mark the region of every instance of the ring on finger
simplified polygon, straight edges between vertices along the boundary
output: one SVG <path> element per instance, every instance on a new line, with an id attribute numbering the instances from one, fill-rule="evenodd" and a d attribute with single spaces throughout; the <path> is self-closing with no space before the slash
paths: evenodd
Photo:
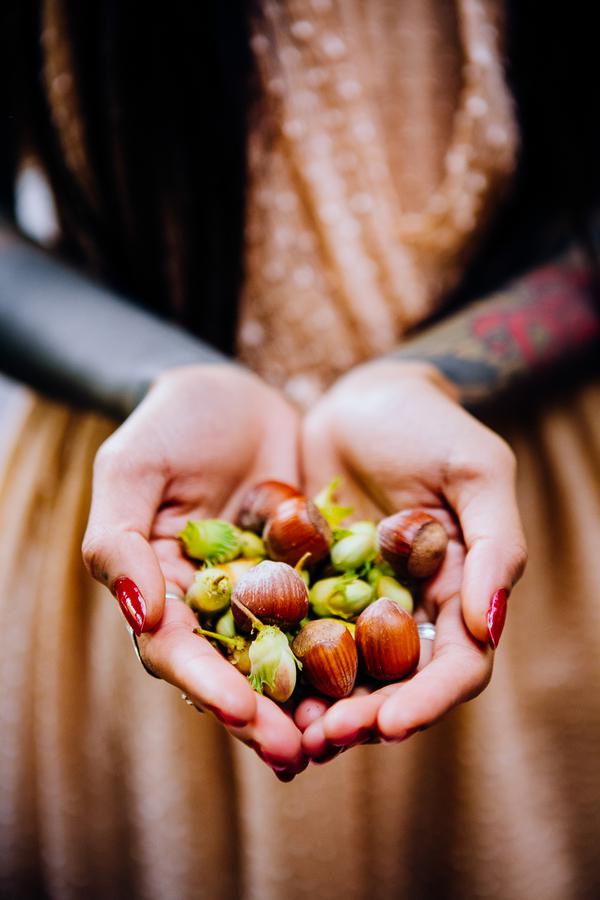
<path id="1" fill-rule="evenodd" d="M 417 626 L 420 639 L 422 640 L 435 641 L 436 637 L 436 627 L 433 623 L 429 622 L 422 622 Z"/>
<path id="2" fill-rule="evenodd" d="M 156 679 L 160 679 L 147 665 L 143 659 L 141 655 L 138 643 L 137 636 L 131 627 L 132 626 L 126 625 L 127 629 L 130 635 L 134 649 L 135 654 L 147 674 Z"/>

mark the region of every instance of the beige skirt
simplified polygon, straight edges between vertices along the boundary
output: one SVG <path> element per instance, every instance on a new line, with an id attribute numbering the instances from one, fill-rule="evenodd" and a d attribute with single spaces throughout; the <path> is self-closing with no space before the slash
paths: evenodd
<path id="1" fill-rule="evenodd" d="M 526 403 L 503 429 L 519 458 L 519 495 L 532 557 L 525 578 L 511 596 L 508 620 L 491 685 L 480 698 L 453 712 L 441 724 L 401 745 L 359 747 L 323 767 L 312 766 L 290 785 L 280 784 L 248 749 L 229 740 L 221 726 L 185 705 L 176 690 L 146 676 L 135 658 L 119 612 L 109 593 L 91 580 L 81 564 L 80 547 L 88 510 L 92 461 L 97 448 L 114 426 L 96 415 L 82 414 L 19 389 L 3 410 L 0 449 L 0 897 L 139 898 L 150 900 L 241 898 L 261 900 L 417 898 L 487 898 L 491 900 L 578 900 L 600 896 L 599 825 L 600 765 L 600 384 L 588 385 L 558 399 Z"/>

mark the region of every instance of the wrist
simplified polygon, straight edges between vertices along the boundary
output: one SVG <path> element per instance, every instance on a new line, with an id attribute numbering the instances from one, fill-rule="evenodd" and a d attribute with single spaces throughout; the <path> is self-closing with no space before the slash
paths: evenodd
<path id="1" fill-rule="evenodd" d="M 447 397 L 459 404 L 461 397 L 459 387 L 452 381 L 434 364 L 425 360 L 384 357 L 366 362 L 358 366 L 345 376 L 344 379 L 362 375 L 368 377 L 376 376 L 392 383 L 398 380 L 425 382 L 441 390 Z"/>

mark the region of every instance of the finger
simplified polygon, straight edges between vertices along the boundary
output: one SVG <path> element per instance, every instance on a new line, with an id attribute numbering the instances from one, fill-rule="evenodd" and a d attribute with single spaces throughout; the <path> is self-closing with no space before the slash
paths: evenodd
<path id="1" fill-rule="evenodd" d="M 244 676 L 239 672 L 205 639 L 192 633 L 198 622 L 191 610 L 182 602 L 167 598 L 163 620 L 155 631 L 143 634 L 138 641 L 144 662 L 153 673 L 172 684 L 189 697 L 194 705 L 211 713 L 236 737 L 253 747 L 260 757 L 279 775 L 297 774 L 305 765 L 300 733 L 286 713 L 270 700 L 255 693 Z"/>
<path id="2" fill-rule="evenodd" d="M 252 472 L 229 498 L 221 514 L 224 518 L 234 520 L 247 492 L 262 481 L 272 479 L 284 482 L 296 487 L 300 485 L 299 458 L 299 422 L 297 413 L 286 405 L 281 405 L 276 416 L 270 417 L 265 426 L 265 431 Z"/>
<path id="3" fill-rule="evenodd" d="M 193 633 L 198 622 L 191 609 L 180 601 L 167 598 L 163 617 L 157 628 L 140 636 L 138 643 L 144 662 L 153 673 L 174 685 L 190 697 L 195 704 L 212 712 L 226 725 L 241 728 L 253 721 L 256 715 L 256 695 L 245 677 L 204 638 Z"/>
<path id="4" fill-rule="evenodd" d="M 91 511 L 82 549 L 84 561 L 92 576 L 107 585 L 118 599 L 125 617 L 137 634 L 157 626 L 163 611 L 165 587 L 164 578 L 157 557 L 148 540 L 153 520 L 162 495 L 163 479 L 159 471 L 143 470 L 126 461 L 122 455 L 100 450 L 95 463 Z"/>
<path id="5" fill-rule="evenodd" d="M 240 730 L 232 729 L 232 734 L 253 748 L 259 757 L 273 770 L 280 780 L 289 781 L 306 767 L 307 763 L 302 747 L 301 734 L 291 718 L 271 700 L 261 695 L 256 695 L 256 716 L 249 726 Z"/>
<path id="6" fill-rule="evenodd" d="M 309 725 L 304 732 L 302 736 L 302 745 L 304 753 L 312 760 L 323 758 L 329 750 L 330 746 L 324 732 L 322 717 Z"/>
<path id="7" fill-rule="evenodd" d="M 168 589 L 172 591 L 175 584 L 175 593 L 185 594 L 193 581 L 198 568 L 188 559 L 184 556 L 179 542 L 172 538 L 167 539 L 151 539 L 150 543 L 156 555 Z"/>
<path id="8" fill-rule="evenodd" d="M 380 733 L 386 740 L 403 740 L 415 731 L 431 725 L 456 705 L 472 698 L 483 690 L 491 677 L 493 655 L 490 650 L 473 640 L 466 628 L 461 615 L 460 598 L 456 596 L 447 602 L 441 609 L 436 623 L 437 633 L 432 661 L 409 681 L 395 686 L 394 690 L 381 706 L 377 716 L 377 726 Z"/>
<path id="9" fill-rule="evenodd" d="M 330 706 L 332 701 L 328 701 L 325 697 L 310 696 L 302 699 L 294 712 L 294 721 L 302 733 L 315 721 L 321 718 Z"/>
<path id="10" fill-rule="evenodd" d="M 462 592 L 463 614 L 471 634 L 479 640 L 496 647 L 504 624 L 507 594 L 523 573 L 527 557 L 525 540 L 518 510 L 515 491 L 514 466 L 510 450 L 496 455 L 484 477 L 460 481 L 445 493 L 459 517 L 467 552 L 464 569 Z"/>
<path id="11" fill-rule="evenodd" d="M 325 714 L 307 725 L 303 735 L 303 746 L 306 754 L 313 759 L 320 759 L 331 750 L 337 750 L 361 743 L 372 737 L 379 701 L 376 694 L 363 687 L 357 689 L 352 696 L 333 703 Z"/>

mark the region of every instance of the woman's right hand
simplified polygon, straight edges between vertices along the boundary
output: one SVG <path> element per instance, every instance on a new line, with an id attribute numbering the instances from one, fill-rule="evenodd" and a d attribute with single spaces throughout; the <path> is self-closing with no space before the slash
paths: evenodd
<path id="1" fill-rule="evenodd" d="M 164 598 L 167 591 L 183 596 L 193 577 L 194 567 L 183 555 L 177 536 L 190 518 L 216 517 L 233 518 L 245 491 L 260 479 L 275 478 L 298 484 L 298 416 L 279 394 L 253 375 L 236 366 L 208 364 L 174 369 L 159 377 L 130 418 L 101 446 L 95 462 L 91 511 L 83 546 L 83 557 L 91 574 L 115 594 L 130 625 L 137 632 L 140 651 L 147 668 L 188 695 L 197 707 L 212 712 L 237 737 L 251 745 L 282 780 L 288 780 L 305 766 L 301 748 L 301 736 L 291 718 L 272 701 L 253 692 L 248 682 L 207 640 L 194 634 L 195 616 L 182 601 Z"/>

